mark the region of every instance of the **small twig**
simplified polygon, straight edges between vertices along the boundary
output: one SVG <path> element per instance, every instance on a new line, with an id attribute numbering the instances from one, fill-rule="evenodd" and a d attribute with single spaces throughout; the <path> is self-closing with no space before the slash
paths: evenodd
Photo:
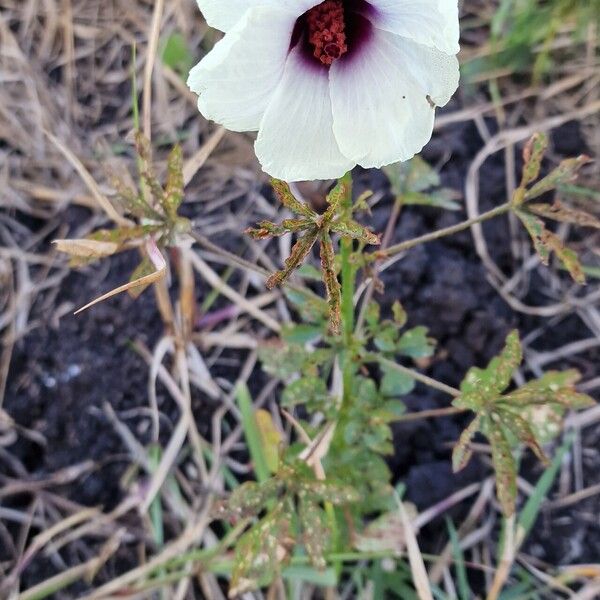
<path id="1" fill-rule="evenodd" d="M 450 416 L 467 412 L 463 409 L 454 407 L 426 410 L 405 414 L 394 419 L 394 422 L 405 422 L 418 420 L 428 418 L 436 418 L 446 416 Z"/>
<path id="2" fill-rule="evenodd" d="M 160 28 L 164 5 L 164 0 L 155 0 L 153 15 L 149 37 L 149 43 L 146 55 L 146 63 L 144 73 L 143 106 L 143 128 L 144 136 L 151 141 L 151 118 L 152 96 L 152 76 L 158 48 L 158 44 L 160 32 Z"/>
<path id="3" fill-rule="evenodd" d="M 454 397 L 459 397 L 461 394 L 460 390 L 454 388 L 425 375 L 420 373 L 417 371 L 401 365 L 374 353 L 370 353 L 363 358 L 367 362 L 376 362 L 407 375 L 413 379 L 422 383 L 428 386 L 436 389 Z"/>
<path id="4" fill-rule="evenodd" d="M 511 203 L 507 202 L 485 213 L 452 226 L 447 227 L 394 245 L 384 250 L 380 250 L 371 254 L 378 259 L 387 258 L 395 255 L 410 249 L 421 244 L 436 240 L 462 231 L 468 229 L 474 225 L 501 215 L 507 213 L 511 207 Z"/>

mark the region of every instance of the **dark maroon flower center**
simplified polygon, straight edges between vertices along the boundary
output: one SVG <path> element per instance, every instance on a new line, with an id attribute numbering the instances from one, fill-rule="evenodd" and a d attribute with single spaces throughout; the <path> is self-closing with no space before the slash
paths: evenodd
<path id="1" fill-rule="evenodd" d="M 308 42 L 313 49 L 313 56 L 325 65 L 330 65 L 349 50 L 346 42 L 344 6 L 342 0 L 327 0 L 307 11 L 306 19 Z"/>
<path id="2" fill-rule="evenodd" d="M 305 13 L 297 20 L 290 47 L 294 48 L 299 45 L 305 59 L 313 64 L 328 68 L 337 60 L 350 58 L 367 38 L 372 28 L 367 18 L 368 13 L 373 10 L 370 4 L 364 0 L 325 0 Z"/>

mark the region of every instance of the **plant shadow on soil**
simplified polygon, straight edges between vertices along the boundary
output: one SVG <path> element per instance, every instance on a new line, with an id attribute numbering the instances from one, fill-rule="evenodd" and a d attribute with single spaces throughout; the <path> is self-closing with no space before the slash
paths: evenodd
<path id="1" fill-rule="evenodd" d="M 58 470 L 90 459 L 96 466 L 73 482 L 52 490 L 78 503 L 110 509 L 125 495 L 120 480 L 129 464 L 127 450 L 102 407 L 107 401 L 143 444 L 149 442 L 149 421 L 147 411 L 148 366 L 133 348 L 132 341 L 141 340 L 151 349 L 160 337 L 163 328 L 151 292 L 147 291 L 136 302 L 125 295 L 113 298 L 80 315 L 62 317 L 59 327 L 38 327 L 15 346 L 4 408 L 18 424 L 40 431 L 48 442 L 44 447 L 20 437 L 8 451 L 19 459 L 34 478 L 43 478 Z M 386 313 L 398 298 L 408 311 L 411 325 L 426 325 L 438 343 L 438 355 L 426 373 L 456 387 L 470 366 L 486 364 L 501 348 L 508 331 L 516 327 L 524 334 L 543 324 L 537 319 L 513 312 L 487 282 L 485 270 L 474 251 L 469 231 L 411 250 L 407 256 L 382 275 L 386 293 L 378 299 Z M 423 510 L 470 483 L 484 479 L 490 469 L 477 459 L 460 475 L 451 474 L 450 449 L 468 420 L 462 417 L 415 421 L 394 426 L 395 454 L 388 460 L 396 480 L 406 482 L 407 498 Z M 596 561 L 600 535 L 598 501 L 592 498 L 563 513 L 543 514 L 525 549 L 549 564 Z M 467 169 L 482 142 L 473 124 L 454 125 L 435 137 L 423 154 L 432 165 L 451 155 L 442 170 L 443 185 L 462 191 Z M 56 303 L 69 302 L 77 307 L 126 280 L 136 264 L 132 253 L 111 259 L 110 268 L 71 273 L 65 280 Z M 395 234 L 395 240 L 407 239 L 462 220 L 463 215 L 418 207 L 403 210 Z M 506 200 L 503 158 L 498 154 L 486 162 L 481 173 L 481 211 Z M 493 258 L 509 273 L 514 267 L 507 242 L 510 238 L 505 218 L 485 225 L 486 240 Z M 571 316 L 538 340 L 536 350 L 549 350 L 589 335 L 580 319 Z M 409 412 L 447 406 L 450 399 L 420 385 L 404 400 Z M 585 146 L 576 124 L 570 123 L 554 133 L 558 152 L 568 157 L 581 153 Z M 57 566 L 39 554 L 23 573 L 22 590 L 57 571 Z M 195 393 L 192 405 L 200 433 L 210 437 L 210 417 L 217 405 L 201 394 Z M 420 534 L 422 551 L 439 552 L 445 536 L 445 524 L 435 521 Z M 135 549 L 126 545 L 101 573 L 96 583 L 134 565 Z M 170 423 L 161 428 L 166 443 L 179 410 L 163 390 L 159 395 L 160 409 Z M 577 366 L 588 378 L 600 360 L 600 353 L 592 351 L 558 367 Z M 384 229 L 392 202 L 389 196 L 375 208 L 371 225 L 377 232 Z M 365 172 L 358 175 L 358 185 L 380 190 L 387 184 L 381 174 Z M 532 483 L 541 475 L 541 467 L 529 457 L 523 462 L 522 475 Z M 600 478 L 600 466 L 597 461 L 584 462 L 584 478 L 589 485 Z M 587 429 L 582 441 L 584 447 L 598 443 L 600 427 Z M 216 374 L 234 381 L 239 369 L 224 362 Z M 32 498 L 25 494 L 10 499 L 9 506 L 27 510 Z M 542 304 L 546 301 L 533 282 L 525 302 Z M 249 383 L 257 393 L 267 379 L 258 367 Z M 457 523 L 466 515 L 469 500 L 448 512 Z M 16 480 L 20 475 L 0 460 L 0 469 Z M 244 361 L 242 353 L 229 352 L 228 358 Z M 64 560 L 78 562 L 76 556 Z"/>

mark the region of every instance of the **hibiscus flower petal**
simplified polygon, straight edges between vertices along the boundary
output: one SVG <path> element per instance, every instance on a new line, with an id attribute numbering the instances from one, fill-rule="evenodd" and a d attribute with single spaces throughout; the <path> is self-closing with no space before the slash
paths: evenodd
<path id="1" fill-rule="evenodd" d="M 256 153 L 265 171 L 274 177 L 287 181 L 330 179 L 340 177 L 354 166 L 353 162 L 342 155 L 333 132 L 333 120 L 327 70 L 311 64 L 304 59 L 300 50 L 296 48 L 290 53 L 283 76 L 263 117 L 255 147 Z"/>
<path id="2" fill-rule="evenodd" d="M 319 3 L 320 0 L 197 0 L 199 8 L 207 22 L 212 27 L 226 32 L 234 27 L 248 9 L 261 5 L 288 8 L 294 11 L 296 18 L 313 6 Z"/>
<path id="3" fill-rule="evenodd" d="M 431 137 L 434 119 L 433 103 L 445 104 L 458 86 L 458 64 L 455 58 L 382 30 L 373 29 L 360 52 L 346 61 L 338 61 L 332 65 L 330 73 L 335 136 L 343 154 L 364 167 L 373 168 L 409 159 L 419 152 Z"/>
<path id="4" fill-rule="evenodd" d="M 188 86 L 199 95 L 198 108 L 206 118 L 217 122 L 234 131 L 248 131 L 257 130 L 267 106 L 282 76 L 289 49 L 289 41 L 295 22 L 295 16 L 291 12 L 273 7 L 255 7 L 245 12 L 243 16 L 214 48 L 189 74 Z"/>
<path id="5" fill-rule="evenodd" d="M 447 54 L 456 54 L 459 50 L 459 35 L 458 4 L 457 0 L 368 0 L 375 10 L 369 11 L 368 17 L 376 27 L 392 32 L 425 45 L 434 47 Z"/>

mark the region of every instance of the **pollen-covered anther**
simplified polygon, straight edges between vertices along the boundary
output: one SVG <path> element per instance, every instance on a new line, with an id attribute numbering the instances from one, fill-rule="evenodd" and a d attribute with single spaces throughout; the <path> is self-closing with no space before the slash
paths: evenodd
<path id="1" fill-rule="evenodd" d="M 312 8 L 307 14 L 308 34 L 308 40 L 314 49 L 313 53 L 315 58 L 325 65 L 330 65 L 348 51 L 344 14 L 343 0 L 327 0 Z"/>

